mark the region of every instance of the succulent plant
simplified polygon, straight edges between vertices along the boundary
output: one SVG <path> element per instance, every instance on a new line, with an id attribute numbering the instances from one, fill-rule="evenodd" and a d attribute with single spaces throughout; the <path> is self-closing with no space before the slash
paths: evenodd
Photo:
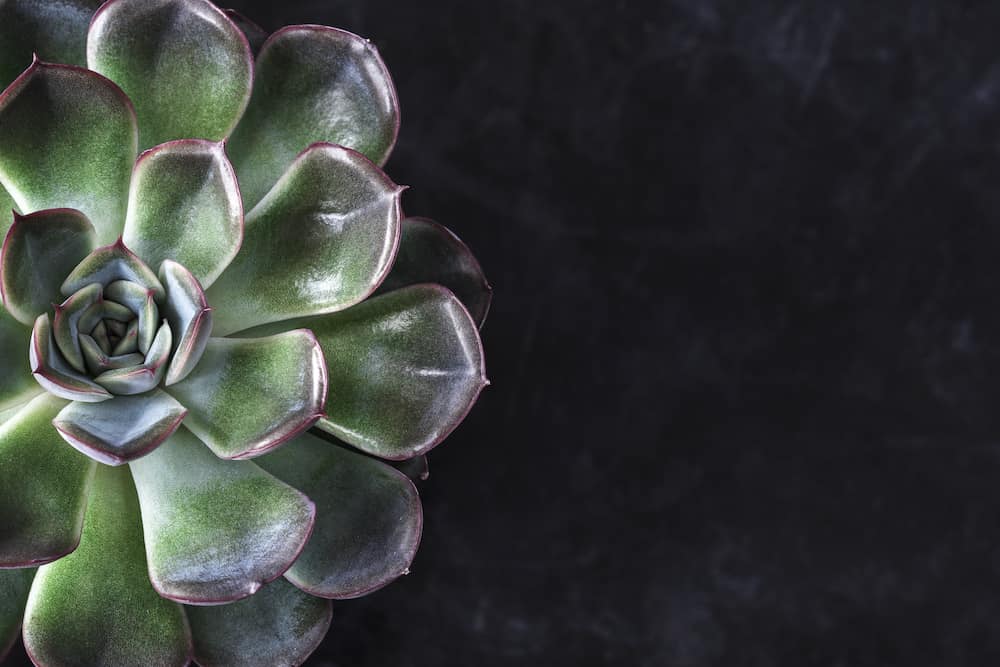
<path id="1" fill-rule="evenodd" d="M 401 189 L 381 171 L 396 139 L 400 117 L 394 87 L 373 44 L 352 34 L 321 26 L 290 26 L 268 36 L 252 22 L 201 0 L 58 0 L 8 0 L 0 3 L 0 160 L 0 222 L 0 294 L 0 640 L 0 658 L 23 626 L 24 647 L 37 665 L 263 665 L 299 665 L 316 647 L 330 627 L 331 600 L 362 596 L 407 572 L 421 535 L 422 511 L 411 476 L 426 476 L 426 454 L 462 420 L 486 383 L 480 334 L 491 291 L 469 249 L 444 227 L 423 218 L 401 218 Z"/>

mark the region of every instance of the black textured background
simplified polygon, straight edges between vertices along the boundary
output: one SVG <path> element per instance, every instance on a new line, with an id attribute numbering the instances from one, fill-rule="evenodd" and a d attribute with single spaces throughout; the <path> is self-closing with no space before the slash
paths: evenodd
<path id="1" fill-rule="evenodd" d="M 401 139 L 387 170 L 408 186 L 406 212 L 434 217 L 459 233 L 479 255 L 497 293 L 484 333 L 492 384 L 464 425 L 431 456 L 431 479 L 421 487 L 426 509 L 425 537 L 411 575 L 366 599 L 336 604 L 333 630 L 308 664 L 317 667 L 569 665 L 853 667 L 997 665 L 1000 654 L 1000 154 L 1000 5 L 994 2 L 594 1 L 248 1 L 234 4 L 270 29 L 301 21 L 337 25 L 369 37 L 379 46 L 396 80 L 404 114 Z"/>

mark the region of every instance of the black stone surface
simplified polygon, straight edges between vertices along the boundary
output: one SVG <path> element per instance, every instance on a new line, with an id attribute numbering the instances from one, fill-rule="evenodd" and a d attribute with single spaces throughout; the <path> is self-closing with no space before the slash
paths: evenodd
<path id="1" fill-rule="evenodd" d="M 406 211 L 450 225 L 477 252 L 497 292 L 484 334 L 492 385 L 466 422 L 431 457 L 431 479 L 422 485 L 426 533 L 411 575 L 368 598 L 336 604 L 333 631 L 308 664 L 316 667 L 562 665 L 809 667 L 980 666 L 1000 661 L 1000 249 L 1000 5 L 987 2 L 728 2 L 723 0 L 430 2 L 250 0 L 233 4 L 271 30 L 296 21 L 338 25 L 373 39 L 396 79 L 403 109 L 401 141 L 386 171 L 407 185 Z"/>

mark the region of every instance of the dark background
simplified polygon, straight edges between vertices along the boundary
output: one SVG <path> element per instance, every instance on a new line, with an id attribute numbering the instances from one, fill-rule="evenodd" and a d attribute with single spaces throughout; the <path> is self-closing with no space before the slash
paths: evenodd
<path id="1" fill-rule="evenodd" d="M 411 575 L 366 599 L 336 604 L 333 630 L 308 664 L 316 667 L 574 665 L 843 667 L 996 664 L 1000 657 L 1000 99 L 1000 6 L 993 2 L 545 1 L 246 1 L 233 4 L 269 29 L 296 22 L 324 23 L 356 31 L 376 42 L 396 80 L 404 116 L 399 145 L 386 170 L 410 189 L 404 201 L 408 214 L 432 216 L 455 230 L 477 252 L 495 288 L 494 308 L 484 330 L 491 386 L 456 434 L 430 456 L 432 476 L 421 488 L 426 510 L 424 539 Z"/>

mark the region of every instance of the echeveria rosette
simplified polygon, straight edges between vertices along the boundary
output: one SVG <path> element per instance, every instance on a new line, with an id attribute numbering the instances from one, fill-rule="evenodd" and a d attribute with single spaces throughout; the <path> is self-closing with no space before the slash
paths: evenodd
<path id="1" fill-rule="evenodd" d="M 489 307 L 490 289 L 469 249 L 445 228 L 425 219 L 402 217 L 400 188 L 382 171 L 399 131 L 398 103 L 388 72 L 372 43 L 346 32 L 319 26 L 289 26 L 269 36 L 248 19 L 200 0 L 7 0 L 0 10 L 0 172 L 0 233 L 0 355 L 4 370 L 0 386 L 0 655 L 8 649 L 22 623 L 26 649 L 38 665 L 295 665 L 311 654 L 330 626 L 330 600 L 361 596 L 406 573 L 419 543 L 423 517 L 413 480 L 427 478 L 426 453 L 457 427 L 486 383 L 479 329 Z"/>

